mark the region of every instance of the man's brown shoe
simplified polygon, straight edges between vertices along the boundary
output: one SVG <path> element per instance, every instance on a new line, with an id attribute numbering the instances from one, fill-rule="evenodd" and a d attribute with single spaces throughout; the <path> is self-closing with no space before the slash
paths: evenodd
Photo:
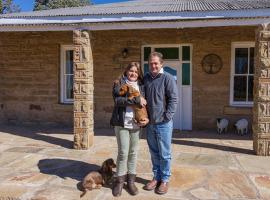
<path id="1" fill-rule="evenodd" d="M 145 190 L 150 191 L 154 189 L 158 186 L 160 182 L 154 179 L 153 179 L 147 183 L 143 188 Z"/>
<path id="2" fill-rule="evenodd" d="M 165 194 L 166 194 L 168 190 L 169 186 L 169 183 L 168 182 L 164 182 L 162 181 L 160 185 L 157 187 L 156 192 L 158 194 L 162 194 L 160 195 Z"/>

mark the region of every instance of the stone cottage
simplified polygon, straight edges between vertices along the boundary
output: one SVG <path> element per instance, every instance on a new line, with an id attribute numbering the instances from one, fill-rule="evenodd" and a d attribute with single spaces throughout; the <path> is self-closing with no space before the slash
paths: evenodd
<path id="1" fill-rule="evenodd" d="M 254 149 L 258 155 L 270 155 L 270 8 L 270 0 L 165 0 L 135 0 L 126 2 L 82 7 L 19 13 L 1 15 L 0 24 L 0 117 L 1 123 L 36 123 L 45 124 L 58 123 L 74 127 L 74 147 L 80 149 L 88 148 L 93 142 L 93 127 L 108 127 L 113 105 L 111 90 L 113 80 L 120 75 L 127 63 L 138 60 L 146 73 L 148 70 L 147 58 L 150 52 L 157 51 L 162 52 L 165 58 L 164 69 L 175 77 L 179 91 L 179 105 L 174 120 L 174 128 L 182 130 L 211 129 L 215 128 L 216 117 L 227 117 L 232 125 L 239 118 L 247 118 L 253 127 Z"/>

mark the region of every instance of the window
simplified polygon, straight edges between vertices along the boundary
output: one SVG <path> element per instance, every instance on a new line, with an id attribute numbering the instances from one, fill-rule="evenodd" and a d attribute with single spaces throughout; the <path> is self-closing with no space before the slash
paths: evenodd
<path id="1" fill-rule="evenodd" d="M 168 61 L 174 61 L 179 62 L 182 68 L 182 85 L 185 86 L 190 86 L 191 84 L 191 70 L 190 72 L 191 64 L 191 46 L 189 45 L 183 45 L 185 46 L 180 45 L 164 46 L 164 45 L 157 47 L 154 45 L 150 46 L 143 47 L 142 52 L 143 50 L 142 58 L 143 58 L 142 62 L 144 69 L 144 73 L 150 72 L 149 71 L 148 58 L 151 52 L 155 51 L 159 52 L 163 54 L 163 58 L 165 62 Z M 166 69 L 165 66 L 164 69 Z"/>
<path id="2" fill-rule="evenodd" d="M 61 47 L 61 102 L 64 103 L 73 103 L 73 46 L 66 46 L 66 45 Z"/>
<path id="3" fill-rule="evenodd" d="M 190 69 L 191 65 L 191 57 L 190 59 L 191 51 L 190 46 L 182 46 L 182 85 L 186 85 L 187 86 L 191 85 L 191 73 Z"/>
<path id="4" fill-rule="evenodd" d="M 254 68 L 254 43 L 233 43 L 232 48 L 232 60 L 231 83 L 231 90 L 230 99 L 231 105 L 238 106 L 252 106 L 253 104 L 253 90 Z"/>
<path id="5" fill-rule="evenodd" d="M 164 61 L 165 60 L 178 60 L 179 58 L 179 48 L 177 47 L 168 47 L 164 48 L 155 48 L 154 51 L 162 53 Z"/>

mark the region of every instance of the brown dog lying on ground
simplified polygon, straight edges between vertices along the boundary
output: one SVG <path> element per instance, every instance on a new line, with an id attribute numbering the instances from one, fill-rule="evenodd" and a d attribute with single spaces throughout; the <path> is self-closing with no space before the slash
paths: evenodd
<path id="1" fill-rule="evenodd" d="M 149 120 L 147 112 L 146 107 L 145 107 L 138 105 L 133 105 L 132 107 L 134 111 L 135 115 L 135 121 L 138 123 L 144 123 L 145 125 L 149 123 Z M 135 97 L 141 96 L 140 95 L 140 93 L 136 89 L 131 86 L 127 84 L 124 84 L 120 89 L 119 95 L 122 96 L 126 95 L 127 93 L 129 94 L 128 98 L 131 99 Z"/>
<path id="2" fill-rule="evenodd" d="M 86 194 L 87 190 L 98 189 L 100 189 L 104 184 L 108 184 L 109 182 L 113 177 L 113 173 L 112 169 L 116 167 L 116 165 L 113 159 L 111 158 L 104 161 L 99 171 L 94 171 L 87 174 L 83 180 L 82 185 L 82 189 L 83 193 L 79 196 L 82 197 Z"/>

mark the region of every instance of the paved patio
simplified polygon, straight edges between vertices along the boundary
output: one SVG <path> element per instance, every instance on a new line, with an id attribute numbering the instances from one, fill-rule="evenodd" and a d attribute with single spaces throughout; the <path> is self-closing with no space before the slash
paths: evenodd
<path id="1" fill-rule="evenodd" d="M 142 187 L 147 180 L 151 179 L 151 164 L 148 150 L 144 134 L 140 142 L 137 185 L 140 191 L 138 196 L 130 196 L 125 189 L 122 196 L 114 199 L 129 199 L 152 200 L 167 199 L 190 200 L 237 200 L 270 199 L 270 158 L 255 156 L 252 150 L 252 141 L 251 136 L 237 136 L 233 134 L 218 135 L 213 131 L 196 131 L 192 132 L 175 132 L 173 139 L 173 163 L 172 171 L 173 175 L 171 179 L 169 192 L 161 197 L 153 192 L 144 191 Z M 116 158 L 117 149 L 115 137 L 112 130 L 96 130 L 95 143 L 93 147 L 86 151 L 72 150 L 72 129 L 51 127 L 0 126 L 0 200 L 60 200 L 79 199 L 80 192 L 78 188 L 79 183 L 89 171 L 98 169 L 102 162 L 109 157 Z M 110 188 L 104 186 L 102 189 L 89 192 L 82 199 L 100 200 L 113 199 Z"/>

